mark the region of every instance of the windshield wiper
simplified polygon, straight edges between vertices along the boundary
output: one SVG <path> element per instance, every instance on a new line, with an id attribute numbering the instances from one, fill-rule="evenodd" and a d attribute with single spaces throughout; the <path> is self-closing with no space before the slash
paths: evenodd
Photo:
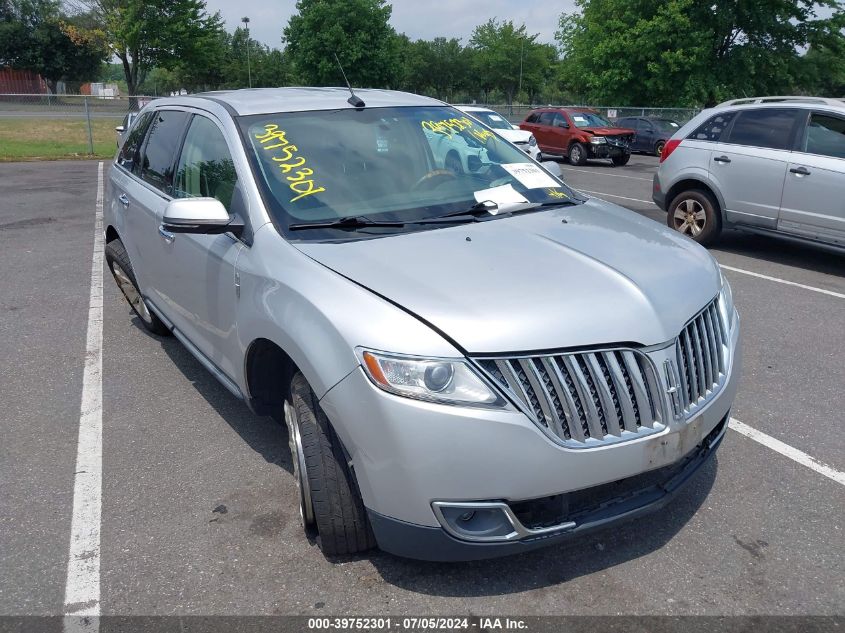
<path id="1" fill-rule="evenodd" d="M 360 216 L 348 216 L 329 221 L 308 223 L 296 223 L 288 226 L 288 230 L 294 231 L 312 229 L 322 229 L 329 228 L 351 230 L 356 230 L 360 228 L 373 227 L 378 227 L 399 228 L 404 227 L 406 223 L 394 221 L 376 221 Z"/>
<path id="2" fill-rule="evenodd" d="M 493 217 L 506 217 L 512 214 L 532 211 L 544 207 L 552 207 L 574 205 L 583 202 L 579 199 L 561 199 L 553 201 L 519 203 L 526 205 L 521 208 L 496 213 L 499 207 L 496 203 L 489 201 L 478 202 L 467 209 L 454 212 L 438 217 L 441 218 L 452 218 L 460 216 L 484 217 L 485 213 Z"/>
<path id="3" fill-rule="evenodd" d="M 411 224 L 415 225 L 434 224 L 457 224 L 467 222 L 477 222 L 478 218 L 464 212 L 450 216 L 446 216 L 404 221 L 381 221 L 371 220 L 362 216 L 349 216 L 330 221 L 309 223 L 296 223 L 288 226 L 288 230 L 295 231 L 311 229 L 330 229 L 353 230 L 372 227 L 381 228 L 401 228 Z"/>

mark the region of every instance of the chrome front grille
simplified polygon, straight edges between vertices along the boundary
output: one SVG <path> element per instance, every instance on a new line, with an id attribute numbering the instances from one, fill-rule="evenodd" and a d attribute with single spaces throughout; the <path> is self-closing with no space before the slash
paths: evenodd
<path id="1" fill-rule="evenodd" d="M 663 396 L 654 366 L 646 355 L 634 349 L 619 348 L 607 350 L 539 356 L 480 359 L 475 360 L 511 397 L 549 436 L 569 446 L 585 447 L 625 440 L 659 431 L 664 428 Z"/>
<path id="2" fill-rule="evenodd" d="M 676 360 L 680 383 L 679 388 L 681 405 L 687 417 L 692 414 L 720 390 L 726 378 L 726 358 L 728 346 L 728 338 L 726 328 L 720 316 L 717 299 L 712 302 L 685 326 L 675 344 Z"/>

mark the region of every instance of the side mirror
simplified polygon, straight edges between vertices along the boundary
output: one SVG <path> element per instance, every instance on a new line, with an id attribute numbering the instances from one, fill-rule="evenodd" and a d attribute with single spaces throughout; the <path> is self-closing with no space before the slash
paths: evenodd
<path id="1" fill-rule="evenodd" d="M 569 127 L 568 123 L 567 123 L 564 121 L 557 123 L 556 126 L 561 128 L 568 129 Z"/>
<path id="2" fill-rule="evenodd" d="M 540 164 L 544 169 L 552 175 L 559 178 L 562 177 L 562 171 L 559 163 L 555 161 L 550 161 L 541 161 Z"/>
<path id="3" fill-rule="evenodd" d="M 243 232 L 244 226 L 243 222 L 238 216 L 230 216 L 221 202 L 214 198 L 181 198 L 170 201 L 165 209 L 161 224 L 164 230 L 174 233 L 209 234 L 220 234 L 230 232 L 237 236 Z"/>
<path id="4" fill-rule="evenodd" d="M 122 125 L 120 125 L 115 127 L 115 131 L 119 133 L 124 133 L 126 128 Z"/>

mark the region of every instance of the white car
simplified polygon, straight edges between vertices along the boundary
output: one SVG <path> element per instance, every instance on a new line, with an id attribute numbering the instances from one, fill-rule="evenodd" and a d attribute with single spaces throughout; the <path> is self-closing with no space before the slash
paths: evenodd
<path id="1" fill-rule="evenodd" d="M 486 108 L 474 106 L 454 106 L 460 110 L 479 120 L 492 129 L 503 138 L 522 150 L 535 160 L 540 160 L 540 150 L 532 133 L 521 129 L 517 126 L 512 125 L 505 117 L 493 110 Z"/>

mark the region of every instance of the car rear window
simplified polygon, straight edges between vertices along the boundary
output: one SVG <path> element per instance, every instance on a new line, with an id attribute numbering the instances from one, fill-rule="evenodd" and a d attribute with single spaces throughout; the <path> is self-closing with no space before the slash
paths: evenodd
<path id="1" fill-rule="evenodd" d="M 788 149 L 792 147 L 793 132 L 798 119 L 799 111 L 795 109 L 785 108 L 769 108 L 756 110 L 744 110 L 740 111 L 725 143 L 772 149 Z"/>

